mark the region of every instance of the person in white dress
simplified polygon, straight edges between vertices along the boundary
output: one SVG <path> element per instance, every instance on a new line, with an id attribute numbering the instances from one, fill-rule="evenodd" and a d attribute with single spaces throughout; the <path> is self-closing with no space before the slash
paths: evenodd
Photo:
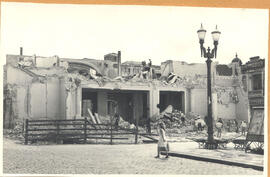
<path id="1" fill-rule="evenodd" d="M 246 129 L 247 125 L 245 121 L 242 121 L 240 126 L 241 128 L 241 134 L 245 136 L 246 132 Z"/>
<path id="2" fill-rule="evenodd" d="M 166 158 L 170 157 L 168 156 L 169 146 L 167 141 L 165 131 L 166 133 L 165 128 L 165 124 L 162 122 L 161 121 L 158 125 L 158 133 L 159 137 L 157 150 L 157 154 L 156 158 L 159 158 L 160 156 L 160 152 L 162 151 L 166 151 Z"/>

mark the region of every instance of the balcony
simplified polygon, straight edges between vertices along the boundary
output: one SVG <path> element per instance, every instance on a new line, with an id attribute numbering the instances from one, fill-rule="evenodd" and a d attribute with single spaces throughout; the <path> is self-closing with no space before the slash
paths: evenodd
<path id="1" fill-rule="evenodd" d="M 264 93 L 263 90 L 252 90 L 254 91 L 249 91 L 248 94 L 248 98 L 253 98 L 264 97 Z"/>

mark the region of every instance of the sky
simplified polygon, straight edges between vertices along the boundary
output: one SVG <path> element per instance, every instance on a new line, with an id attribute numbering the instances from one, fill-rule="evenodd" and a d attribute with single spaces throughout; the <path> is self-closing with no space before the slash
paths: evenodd
<path id="1" fill-rule="evenodd" d="M 222 64 L 229 64 L 235 56 L 237 51 L 238 56 L 244 63 L 248 61 L 250 57 L 257 56 L 267 59 L 268 55 L 268 10 L 264 9 L 243 9 L 188 7 L 172 6 L 147 6 L 105 5 L 72 5 L 21 3 L 1 2 L 1 61 L 5 60 L 5 54 L 19 54 L 19 47 L 23 47 L 24 55 L 51 56 L 57 55 L 61 58 L 75 58 L 79 59 L 84 58 L 103 59 L 105 54 L 120 51 L 122 52 L 122 61 L 139 61 L 152 59 L 153 64 L 159 64 L 167 60 L 186 61 L 188 63 L 204 63 L 205 59 L 200 57 L 200 49 L 197 31 L 202 23 L 204 27 L 207 31 L 205 41 L 205 47 L 213 47 L 211 32 L 215 30 L 216 24 L 221 33 L 218 48 L 216 61 Z"/>

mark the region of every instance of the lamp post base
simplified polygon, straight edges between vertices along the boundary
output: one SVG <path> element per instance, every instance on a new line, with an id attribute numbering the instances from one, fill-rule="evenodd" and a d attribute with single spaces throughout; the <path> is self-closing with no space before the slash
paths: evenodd
<path id="1" fill-rule="evenodd" d="M 204 149 L 217 149 L 218 145 L 217 142 L 213 141 L 206 141 L 204 147 Z"/>

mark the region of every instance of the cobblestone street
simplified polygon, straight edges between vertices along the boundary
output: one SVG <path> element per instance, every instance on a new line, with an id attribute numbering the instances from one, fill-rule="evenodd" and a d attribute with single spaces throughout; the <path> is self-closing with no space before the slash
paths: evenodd
<path id="1" fill-rule="evenodd" d="M 3 169 L 5 174 L 174 174 L 221 175 L 230 175 L 234 174 L 241 175 L 262 175 L 263 172 L 251 169 L 231 166 L 205 162 L 175 157 L 157 159 L 153 158 L 156 154 L 156 144 L 120 145 L 39 145 L 27 145 L 17 144 L 13 141 L 9 139 L 4 139 L 4 156 L 3 161 L 4 165 Z"/>

